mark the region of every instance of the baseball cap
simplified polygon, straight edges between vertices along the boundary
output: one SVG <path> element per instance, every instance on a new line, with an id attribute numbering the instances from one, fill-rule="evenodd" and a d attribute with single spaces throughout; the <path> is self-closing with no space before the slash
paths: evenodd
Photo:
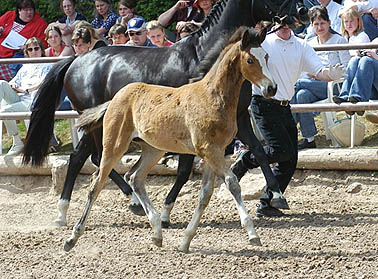
<path id="1" fill-rule="evenodd" d="M 145 29 L 146 25 L 146 22 L 144 18 L 139 16 L 140 17 L 131 18 L 128 22 L 127 31 L 140 31 L 141 29 Z"/>

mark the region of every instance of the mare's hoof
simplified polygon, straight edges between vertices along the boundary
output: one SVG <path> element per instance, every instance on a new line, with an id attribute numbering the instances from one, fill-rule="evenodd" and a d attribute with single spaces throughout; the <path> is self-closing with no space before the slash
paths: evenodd
<path id="1" fill-rule="evenodd" d="M 249 238 L 249 243 L 254 246 L 262 246 L 261 242 L 259 237 L 255 237 L 250 239 Z"/>
<path id="2" fill-rule="evenodd" d="M 130 211 L 132 211 L 135 215 L 140 216 L 144 216 L 146 215 L 144 210 L 142 206 L 137 204 L 130 204 L 129 207 Z"/>
<path id="3" fill-rule="evenodd" d="M 286 209 L 286 210 L 290 209 L 288 204 L 285 198 L 280 198 L 282 197 L 274 199 L 273 198 L 270 202 L 270 205 L 275 208 L 280 209 Z"/>
<path id="4" fill-rule="evenodd" d="M 157 246 L 158 247 L 162 247 L 162 238 L 160 238 L 152 237 L 152 240 L 153 244 Z"/>
<path id="5" fill-rule="evenodd" d="M 169 228 L 170 226 L 170 222 L 168 221 L 162 221 L 162 228 Z"/>
<path id="6" fill-rule="evenodd" d="M 67 253 L 68 252 L 75 246 L 76 242 L 74 240 L 70 239 L 68 240 L 66 240 L 64 244 L 64 249 Z"/>

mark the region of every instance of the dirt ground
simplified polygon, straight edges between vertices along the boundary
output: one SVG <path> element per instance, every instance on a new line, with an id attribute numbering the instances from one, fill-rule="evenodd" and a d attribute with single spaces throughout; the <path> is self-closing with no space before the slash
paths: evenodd
<path id="1" fill-rule="evenodd" d="M 378 186 L 377 174 L 373 172 L 353 172 L 297 171 L 286 193 L 291 209 L 285 218 L 256 219 L 255 214 L 256 200 L 245 200 L 246 205 L 254 219 L 256 228 L 262 240 L 263 247 L 249 247 L 246 232 L 241 228 L 237 211 L 233 202 L 219 194 L 219 182 L 209 206 L 206 211 L 188 254 L 177 252 L 183 238 L 183 232 L 191 217 L 196 204 L 200 182 L 198 175 L 187 183 L 180 196 L 172 214 L 172 227 L 163 231 L 163 248 L 155 247 L 151 241 L 152 233 L 146 218 L 135 216 L 127 209 L 129 200 L 114 186 L 107 187 L 101 194 L 94 206 L 85 232 L 74 249 L 67 253 L 63 250 L 63 243 L 70 236 L 73 225 L 80 217 L 87 196 L 89 177 L 80 176 L 80 188 L 74 191 L 68 218 L 69 227 L 54 227 L 53 222 L 56 216 L 56 204 L 59 197 L 50 192 L 50 179 L 38 177 L 17 177 L 0 179 L 0 278 L 324 278 L 378 278 L 378 198 L 375 194 Z M 148 191 L 153 202 L 159 210 L 175 177 L 150 176 L 148 180 Z M 24 186 L 31 184 L 35 187 Z"/>

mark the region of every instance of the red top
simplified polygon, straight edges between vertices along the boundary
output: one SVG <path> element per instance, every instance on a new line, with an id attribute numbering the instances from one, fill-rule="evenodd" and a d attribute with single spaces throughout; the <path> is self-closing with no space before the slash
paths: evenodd
<path id="1" fill-rule="evenodd" d="M 55 55 L 54 51 L 52 47 L 50 47 L 49 52 L 49 57 L 54 57 Z M 59 52 L 58 56 L 60 55 L 66 46 L 64 43 L 62 43 L 60 52 Z"/>
<path id="2" fill-rule="evenodd" d="M 24 27 L 19 34 L 23 36 L 28 39 L 34 37 L 40 38 L 44 46 L 47 47 L 47 43 L 45 40 L 45 36 L 44 32 L 48 25 L 46 21 L 42 18 L 41 18 L 39 13 L 35 11 L 35 14 L 31 22 L 27 23 Z M 15 50 L 7 48 L 1 45 L 1 44 L 10 32 L 14 22 L 16 18 L 16 11 L 8 11 L 4 15 L 0 17 L 0 26 L 4 28 L 4 30 L 0 36 L 0 57 L 5 58 L 9 58 L 11 57 L 20 50 Z"/>

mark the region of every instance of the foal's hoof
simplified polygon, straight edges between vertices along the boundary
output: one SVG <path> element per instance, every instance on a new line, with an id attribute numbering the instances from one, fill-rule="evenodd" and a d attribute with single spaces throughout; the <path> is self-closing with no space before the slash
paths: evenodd
<path id="1" fill-rule="evenodd" d="M 65 241 L 64 245 L 64 249 L 67 253 L 68 252 L 75 246 L 76 243 L 77 242 L 72 239 L 69 239 Z"/>
<path id="2" fill-rule="evenodd" d="M 285 198 L 281 197 L 279 198 L 273 199 L 270 201 L 270 205 L 275 208 L 282 209 L 288 209 L 286 210 L 290 209 L 288 204 Z"/>
<path id="3" fill-rule="evenodd" d="M 144 216 L 146 215 L 144 210 L 142 206 L 139 204 L 130 204 L 129 207 L 130 211 L 132 211 L 135 215 L 140 216 Z"/>
<path id="4" fill-rule="evenodd" d="M 55 225 L 60 227 L 67 226 L 67 224 L 66 220 L 59 219 L 55 219 L 54 222 Z"/>
<path id="5" fill-rule="evenodd" d="M 250 238 L 249 241 L 250 244 L 254 246 L 262 246 L 261 242 L 259 237 L 253 237 L 255 238 Z"/>
<path id="6" fill-rule="evenodd" d="M 161 225 L 162 223 L 162 228 L 169 228 L 170 226 L 170 222 L 168 221 L 162 221 Z"/>
<path id="7" fill-rule="evenodd" d="M 162 238 L 160 238 L 152 237 L 152 240 L 153 244 L 157 246 L 158 247 L 162 247 Z"/>

